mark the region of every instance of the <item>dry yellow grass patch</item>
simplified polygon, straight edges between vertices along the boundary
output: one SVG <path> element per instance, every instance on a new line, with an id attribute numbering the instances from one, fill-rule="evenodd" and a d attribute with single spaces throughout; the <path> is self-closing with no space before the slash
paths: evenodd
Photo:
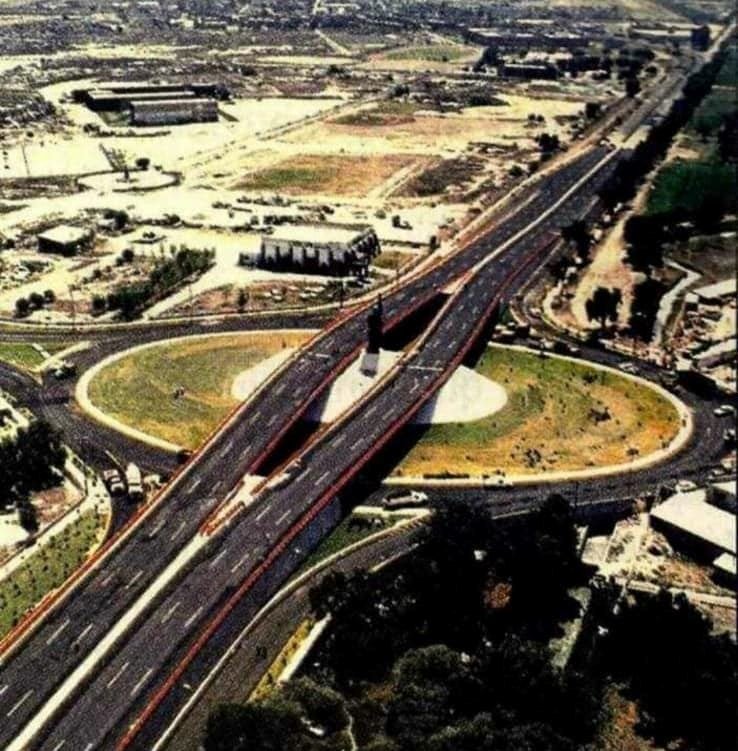
<path id="1" fill-rule="evenodd" d="M 263 332 L 211 337 L 194 337 L 190 340 L 168 343 L 134 352 L 104 368 L 90 384 L 89 395 L 94 405 L 121 422 L 156 437 L 193 449 L 203 442 L 236 403 L 231 391 L 233 381 L 238 374 L 286 348 L 299 346 L 310 334 L 299 332 Z M 185 393 L 177 398 L 174 393 L 180 387 Z"/>
<path id="2" fill-rule="evenodd" d="M 274 192 L 299 195 L 316 193 L 320 194 L 350 196 L 361 196 L 384 183 L 396 173 L 417 161 L 418 157 L 402 154 L 368 154 L 364 156 L 325 155 L 307 155 L 286 159 L 270 167 L 265 168 L 243 178 L 234 187 L 244 190 Z"/>
<path id="3" fill-rule="evenodd" d="M 509 474 L 535 474 L 557 471 L 568 471 L 625 463 L 660 449 L 673 439 L 680 427 L 679 415 L 673 405 L 653 389 L 612 372 L 596 370 L 584 364 L 555 357 L 542 358 L 534 353 L 494 346 L 486 351 L 477 368 L 479 372 L 504 386 L 508 393 L 508 403 L 500 412 L 472 423 L 432 425 L 395 471 L 395 475 L 416 476 L 462 475 L 477 476 L 491 475 L 499 471 Z"/>

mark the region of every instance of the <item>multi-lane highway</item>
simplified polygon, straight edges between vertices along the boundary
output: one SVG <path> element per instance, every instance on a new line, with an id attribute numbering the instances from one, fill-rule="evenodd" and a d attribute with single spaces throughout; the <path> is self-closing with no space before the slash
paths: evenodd
<path id="1" fill-rule="evenodd" d="M 159 730 L 186 700 L 192 683 L 201 678 L 230 642 L 231 637 L 283 581 L 338 518 L 336 495 L 437 391 L 483 328 L 484 322 L 523 279 L 528 265 L 538 262 L 548 234 L 589 210 L 593 194 L 619 155 L 597 147 L 545 177 L 521 196 L 514 209 L 486 234 L 441 263 L 408 280 L 384 299 L 386 329 L 391 327 L 440 293 L 453 280 L 465 278 L 419 341 L 391 374 L 335 425 L 317 437 L 289 468 L 289 477 L 265 487 L 244 511 L 212 537 L 197 534 L 203 522 L 247 474 L 257 473 L 280 439 L 358 353 L 365 334 L 365 310 L 356 308 L 330 326 L 276 373 L 254 397 L 238 408 L 165 490 L 159 501 L 134 519 L 71 583 L 44 616 L 32 619 L 6 643 L 0 667 L 0 746 L 7 748 L 81 749 L 125 747 L 152 749 Z"/>
<path id="2" fill-rule="evenodd" d="M 141 624 L 76 701 L 66 708 L 62 719 L 47 738 L 42 747 L 108 747 L 128 723 L 131 707 L 139 706 L 159 682 L 162 671 L 181 662 L 194 635 L 224 605 L 231 590 L 245 580 L 251 584 L 239 594 L 249 596 L 258 579 L 274 567 L 287 571 L 306 553 L 290 546 L 283 551 L 291 564 L 278 566 L 274 543 L 288 530 L 297 529 L 300 518 L 328 505 L 343 484 L 425 403 L 453 369 L 512 280 L 521 275 L 545 232 L 569 221 L 589 205 L 594 188 L 589 181 L 547 218 L 546 214 L 557 195 L 550 192 L 536 197 L 526 206 L 537 226 L 498 252 L 493 261 L 477 271 L 446 305 L 420 345 L 405 360 L 397 373 L 375 394 L 307 450 L 286 486 L 264 491 L 249 511 L 198 554 L 181 580 L 157 601 Z M 499 229 L 500 239 L 483 242 L 472 260 L 477 261 L 527 227 L 516 216 L 510 226 Z M 583 172 L 577 171 L 556 183 L 560 199 Z M 579 169 L 587 170 L 606 155 L 601 151 L 584 160 Z M 280 582 L 273 576 L 271 586 L 253 596 L 260 600 Z M 58 614 L 46 627 L 68 628 Z M 111 579 L 107 584 L 110 600 L 119 590 Z M 436 288 L 434 281 L 425 280 L 429 292 Z M 593 179 L 601 179 L 606 170 L 599 170 Z M 387 305 L 390 317 L 394 313 L 391 299 Z M 469 259 L 459 266 L 460 271 L 469 266 Z"/>
<path id="3" fill-rule="evenodd" d="M 39 710 L 62 679 L 83 662 L 102 635 L 106 635 L 195 532 L 204 516 L 212 510 L 245 473 L 256 471 L 270 447 L 287 426 L 293 423 L 338 370 L 347 365 L 362 340 L 365 326 L 363 315 L 352 315 L 321 335 L 295 362 L 284 368 L 258 396 L 244 405 L 214 439 L 210 441 L 167 491 L 166 498 L 131 530 L 127 531 L 92 573 L 71 592 L 50 618 L 45 620 L 23 648 L 5 658 L 0 674 L 0 712 L 5 715 L 0 732 L 0 743 L 8 744 Z M 458 276 L 538 218 L 556 196 L 563 195 L 578 179 L 604 156 L 604 150 L 596 150 L 544 180 L 529 201 L 486 237 L 386 298 L 387 321 L 393 322 L 430 297 L 449 280 Z M 283 510 L 273 520 L 267 510 L 251 532 L 260 538 L 244 543 L 255 558 L 270 546 L 270 538 L 262 535 L 266 527 L 285 528 L 292 520 Z M 236 561 L 229 561 L 236 582 L 249 570 L 242 552 Z M 321 472 L 312 480 L 314 491 L 331 485 L 333 472 Z M 138 688 L 141 693 L 157 674 L 153 669 Z M 123 679 L 127 666 L 113 684 Z M 176 615 L 179 605 L 163 623 Z M 194 626 L 199 618 L 192 618 L 189 625 Z"/>

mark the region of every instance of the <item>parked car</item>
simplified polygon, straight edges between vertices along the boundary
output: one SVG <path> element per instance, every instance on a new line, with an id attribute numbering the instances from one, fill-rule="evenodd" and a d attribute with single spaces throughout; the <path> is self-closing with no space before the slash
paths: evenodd
<path id="1" fill-rule="evenodd" d="M 693 481 L 682 479 L 677 482 L 675 487 L 676 491 L 681 493 L 696 490 L 698 486 Z"/>
<path id="2" fill-rule="evenodd" d="M 730 416 L 735 414 L 735 409 L 732 405 L 728 404 L 723 404 L 716 408 L 715 408 L 713 412 L 715 416 L 719 417 Z"/>
<path id="3" fill-rule="evenodd" d="M 135 464 L 129 463 L 126 470 L 126 479 L 129 498 L 133 501 L 143 500 L 144 495 L 142 479 L 140 470 Z"/>
<path id="4" fill-rule="evenodd" d="M 626 361 L 619 364 L 618 367 L 623 372 L 633 375 L 635 375 L 639 373 L 638 367 L 634 363 Z"/>
<path id="5" fill-rule="evenodd" d="M 389 493 L 382 501 L 382 505 L 385 509 L 390 510 L 401 508 L 410 507 L 421 506 L 427 503 L 429 499 L 427 494 L 423 492 L 415 490 L 408 491 L 406 490 L 397 490 Z"/>
<path id="6" fill-rule="evenodd" d="M 56 379 L 61 380 L 76 375 L 77 369 L 75 364 L 67 361 L 62 361 L 52 372 Z"/>
<path id="7" fill-rule="evenodd" d="M 116 469 L 108 469 L 103 472 L 103 480 L 110 493 L 115 496 L 125 494 L 125 487 L 120 472 Z"/>

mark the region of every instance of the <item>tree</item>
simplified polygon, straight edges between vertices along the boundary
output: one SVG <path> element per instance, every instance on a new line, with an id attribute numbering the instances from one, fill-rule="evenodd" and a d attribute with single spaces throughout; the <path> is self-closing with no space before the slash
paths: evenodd
<path id="1" fill-rule="evenodd" d="M 465 666 L 460 654 L 442 645 L 436 645 L 408 652 L 398 661 L 396 668 L 395 688 L 389 707 L 387 726 L 388 733 L 399 742 L 401 748 L 411 751 L 423 748 L 428 737 L 452 723 L 456 715 L 468 707 L 471 700 L 471 694 L 475 688 L 469 669 Z"/>
<path id="2" fill-rule="evenodd" d="M 237 299 L 237 306 L 240 313 L 244 312 L 249 300 L 249 295 L 245 288 L 240 288 Z"/>
<path id="3" fill-rule="evenodd" d="M 29 294 L 29 300 L 30 306 L 34 309 L 39 309 L 43 307 L 45 303 L 45 300 L 43 295 L 35 291 Z"/>
<path id="4" fill-rule="evenodd" d="M 574 222 L 562 228 L 561 232 L 564 240 L 574 244 L 576 248 L 578 256 L 585 261 L 588 259 L 590 250 L 593 243 L 593 237 L 586 222 L 582 220 L 575 220 Z"/>
<path id="5" fill-rule="evenodd" d="M 724 116 L 717 135 L 719 151 L 721 159 L 726 162 L 734 163 L 738 161 L 738 109 L 735 109 Z"/>
<path id="6" fill-rule="evenodd" d="M 101 314 L 106 310 L 107 306 L 107 300 L 103 295 L 97 294 L 92 297 L 92 308 L 93 314 Z"/>
<path id="7" fill-rule="evenodd" d="M 586 313 L 589 320 L 599 322 L 600 327 L 604 329 L 608 322 L 615 322 L 618 317 L 618 311 L 622 301 L 622 295 L 619 289 L 609 289 L 601 286 L 596 288 L 591 298 L 586 301 L 585 306 Z"/>
<path id="8" fill-rule="evenodd" d="M 658 595 L 624 603 L 610 626 L 603 650 L 605 667 L 613 679 L 625 682 L 629 694 L 638 701 L 642 732 L 655 739 L 658 746 L 666 747 L 679 740 L 678 747 L 698 751 L 731 751 L 735 746 L 736 709 L 735 698 L 738 692 L 738 651 L 726 635 L 714 636 L 711 632 L 711 623 L 681 594 L 674 596 L 663 590 Z"/>
<path id="9" fill-rule="evenodd" d="M 208 717 L 203 744 L 204 751 L 283 751 L 291 748 L 299 751 L 304 748 L 302 741 L 303 729 L 299 708 L 293 704 L 277 701 L 266 703 L 252 703 L 241 706 L 232 704 L 218 706 Z"/>
<path id="10" fill-rule="evenodd" d="M 549 156 L 560 148 L 560 141 L 558 135 L 556 134 L 543 133 L 537 138 L 542 155 Z"/>
<path id="11" fill-rule="evenodd" d="M 664 217 L 657 215 L 637 215 L 630 216 L 624 225 L 624 238 L 629 246 L 627 250 L 627 260 L 634 269 L 648 273 L 655 267 L 660 267 L 663 263 L 663 245 L 667 239 Z"/>
<path id="12" fill-rule="evenodd" d="M 666 284 L 649 276 L 635 287 L 629 320 L 630 331 L 633 336 L 643 341 L 650 341 L 653 335 L 653 330 L 661 299 L 667 290 Z"/>
<path id="13" fill-rule="evenodd" d="M 640 93 L 641 87 L 639 80 L 636 76 L 628 76 L 625 80 L 625 89 L 627 97 L 632 98 L 636 97 Z"/>
<path id="14" fill-rule="evenodd" d="M 301 678 L 287 684 L 283 692 L 284 698 L 300 706 L 310 723 L 321 728 L 329 735 L 341 732 L 348 726 L 350 720 L 344 698 L 336 691 L 326 686 L 323 686 L 308 678 Z"/>
<path id="15" fill-rule="evenodd" d="M 48 289 L 43 292 L 44 302 L 50 304 L 54 302 L 56 298 L 55 294 L 52 289 Z"/>
<path id="16" fill-rule="evenodd" d="M 25 298 L 21 297 L 16 300 L 15 307 L 15 313 L 16 317 L 20 318 L 24 317 L 28 315 L 30 311 L 30 306 L 29 301 Z"/>
<path id="17" fill-rule="evenodd" d="M 34 421 L 26 428 L 20 429 L 14 437 L 0 440 L 0 499 L 4 505 L 17 504 L 21 514 L 25 513 L 27 519 L 35 518 L 35 511 L 30 506 L 29 495 L 34 492 L 52 487 L 58 484 L 66 457 L 59 434 L 46 421 Z M 25 511 L 21 508 L 25 503 L 28 507 Z"/>
<path id="18" fill-rule="evenodd" d="M 585 118 L 589 120 L 593 120 L 599 117 L 601 113 L 601 103 L 597 102 L 590 102 L 585 103 Z"/>
<path id="19" fill-rule="evenodd" d="M 30 499 L 24 497 L 18 500 L 17 507 L 19 522 L 23 529 L 32 534 L 39 530 L 37 511 Z"/>

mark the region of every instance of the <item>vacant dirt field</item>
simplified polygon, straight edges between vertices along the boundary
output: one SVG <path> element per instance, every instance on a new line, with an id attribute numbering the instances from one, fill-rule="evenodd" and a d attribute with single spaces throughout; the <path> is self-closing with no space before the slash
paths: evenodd
<path id="1" fill-rule="evenodd" d="M 484 353 L 476 370 L 501 385 L 508 391 L 508 403 L 502 410 L 485 419 L 469 423 L 432 426 L 396 469 L 394 475 L 414 476 L 447 474 L 479 476 L 501 471 L 510 474 L 533 474 L 623 463 L 658 450 L 675 436 L 679 429 L 679 418 L 675 408 L 655 391 L 614 373 L 594 370 L 586 365 L 554 357 L 542 358 L 534 353 L 493 346 Z"/>
<path id="2" fill-rule="evenodd" d="M 441 154 L 444 150 L 462 151 L 471 143 L 495 143 L 501 146 L 526 148 L 532 145 L 534 138 L 544 132 L 555 133 L 564 136 L 567 118 L 575 118 L 584 108 L 583 102 L 549 98 L 530 97 L 513 94 L 502 93 L 498 95 L 505 104 L 467 108 L 460 112 L 442 113 L 428 110 L 418 103 L 399 101 L 381 102 L 353 113 L 309 125 L 285 136 L 284 142 L 321 144 L 321 149 L 335 153 L 343 149 L 348 153 L 378 153 L 396 151 L 432 154 Z M 534 123 L 528 119 L 530 115 L 543 115 L 544 123 Z"/>
<path id="3" fill-rule="evenodd" d="M 389 179 L 397 172 L 410 166 L 417 160 L 415 156 L 400 154 L 353 156 L 329 155 L 308 155 L 285 159 L 275 165 L 256 172 L 240 180 L 233 188 L 261 192 L 273 192 L 297 195 L 320 194 L 343 196 L 363 196 Z"/>

